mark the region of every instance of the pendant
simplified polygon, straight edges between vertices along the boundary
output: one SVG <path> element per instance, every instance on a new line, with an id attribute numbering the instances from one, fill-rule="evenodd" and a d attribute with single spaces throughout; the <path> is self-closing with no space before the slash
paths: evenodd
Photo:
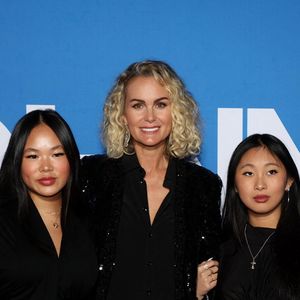
<path id="1" fill-rule="evenodd" d="M 54 222 L 53 225 L 54 229 L 58 229 L 59 228 L 59 224 L 56 222 Z"/>
<path id="2" fill-rule="evenodd" d="M 251 267 L 251 269 L 254 270 L 255 268 L 256 263 L 254 259 L 251 263 L 250 261 Z"/>

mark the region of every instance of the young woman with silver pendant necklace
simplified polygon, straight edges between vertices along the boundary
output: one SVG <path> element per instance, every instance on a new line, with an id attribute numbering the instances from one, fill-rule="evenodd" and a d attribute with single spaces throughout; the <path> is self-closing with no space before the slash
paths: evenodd
<path id="1" fill-rule="evenodd" d="M 221 248 L 220 263 L 217 286 L 216 299 L 229 300 L 239 299 L 248 300 L 293 300 L 300 299 L 300 262 L 299 258 L 300 248 L 300 183 L 297 168 L 289 152 L 283 143 L 277 138 L 269 134 L 253 134 L 240 143 L 232 154 L 228 169 L 226 195 L 223 210 L 223 225 L 224 241 Z"/>
<path id="2" fill-rule="evenodd" d="M 255 268 L 256 263 L 256 259 L 257 257 L 264 248 L 267 243 L 272 236 L 274 235 L 275 231 L 274 231 L 271 233 L 270 234 L 263 243 L 262 245 L 256 254 L 257 255 L 253 255 L 251 248 L 248 241 L 247 234 L 246 229 L 247 231 L 247 222 L 245 225 L 244 231 L 244 235 L 247 246 L 249 251 L 252 258 L 251 265 L 251 269 L 254 270 Z"/>

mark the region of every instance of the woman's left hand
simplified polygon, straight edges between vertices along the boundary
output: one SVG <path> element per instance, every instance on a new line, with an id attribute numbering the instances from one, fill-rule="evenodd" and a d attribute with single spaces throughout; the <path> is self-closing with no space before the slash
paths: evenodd
<path id="1" fill-rule="evenodd" d="M 208 261 L 203 261 L 199 266 L 198 264 L 197 281 L 197 287 L 196 294 L 197 292 L 197 297 L 199 300 L 204 298 L 204 297 L 210 290 L 216 286 L 217 283 L 218 271 L 219 262 L 215 260 L 206 260 Z"/>

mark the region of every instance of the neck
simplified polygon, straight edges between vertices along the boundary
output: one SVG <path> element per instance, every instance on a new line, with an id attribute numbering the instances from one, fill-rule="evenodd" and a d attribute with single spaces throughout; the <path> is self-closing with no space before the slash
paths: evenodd
<path id="1" fill-rule="evenodd" d="M 149 150 L 145 149 L 136 149 L 135 148 L 137 157 L 142 168 L 145 170 L 146 174 L 147 174 L 162 170 L 162 169 L 166 169 L 168 165 L 168 158 L 166 157 L 164 149 Z"/>
<path id="2" fill-rule="evenodd" d="M 51 212 L 60 212 L 62 204 L 62 203 L 61 199 L 51 200 L 53 201 L 48 201 L 37 199 L 32 199 L 35 205 L 39 212 L 40 211 L 46 212 L 44 211 Z"/>
<path id="3" fill-rule="evenodd" d="M 256 215 L 249 213 L 249 224 L 255 227 L 260 227 L 271 228 L 276 229 L 278 224 L 280 215 L 278 216 L 262 216 Z"/>

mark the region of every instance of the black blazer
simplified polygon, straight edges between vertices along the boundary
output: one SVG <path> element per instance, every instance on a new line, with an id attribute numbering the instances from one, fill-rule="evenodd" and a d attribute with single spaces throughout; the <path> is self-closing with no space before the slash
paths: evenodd
<path id="1" fill-rule="evenodd" d="M 58 257 L 52 241 L 48 232 L 33 202 L 29 200 L 29 211 L 28 216 L 22 222 L 18 216 L 17 211 L 17 204 L 14 198 L 2 199 L 2 195 L 0 195 L 0 300 L 8 299 L 13 300 L 19 299 L 34 300 L 56 300 L 61 299 L 84 300 L 90 300 L 94 299 L 94 293 L 98 270 L 97 269 L 97 258 L 95 248 L 91 237 L 89 234 L 86 220 L 70 209 L 66 221 L 64 225 L 60 256 Z"/>
<path id="2" fill-rule="evenodd" d="M 222 184 L 218 176 L 206 169 L 193 163 L 174 158 L 176 167 L 176 180 L 174 192 L 175 227 L 175 273 L 176 299 L 196 299 L 196 287 L 197 265 L 210 257 L 217 258 L 220 238 L 220 200 Z M 82 190 L 83 200 L 89 203 L 89 208 L 92 215 L 95 232 L 96 243 L 98 248 L 99 264 L 98 299 L 106 299 L 107 292 L 114 264 L 115 257 L 116 235 L 118 231 L 123 195 L 124 172 L 122 168 L 122 158 L 114 159 L 99 155 L 84 157 L 82 161 Z"/>

